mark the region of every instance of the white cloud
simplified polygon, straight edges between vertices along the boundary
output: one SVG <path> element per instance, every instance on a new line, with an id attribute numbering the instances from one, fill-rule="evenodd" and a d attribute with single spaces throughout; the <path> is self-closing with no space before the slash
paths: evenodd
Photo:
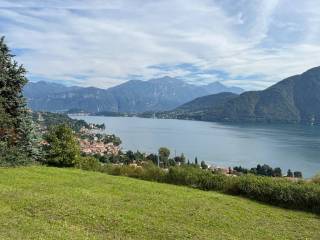
<path id="1" fill-rule="evenodd" d="M 10 48 L 27 49 L 18 54 L 18 60 L 26 66 L 33 77 L 65 81 L 79 85 L 107 87 L 129 80 L 130 76 L 137 75 L 145 79 L 167 75 L 185 77 L 187 81 L 210 81 L 209 70 L 218 70 L 228 73 L 228 78 L 220 79 L 228 84 L 244 86 L 248 89 L 263 88 L 285 77 L 302 72 L 320 64 L 315 60 L 320 59 L 320 48 L 318 47 L 320 26 L 320 2 L 309 0 L 304 4 L 297 0 L 261 0 L 239 1 L 233 5 L 234 1 L 208 0 L 114 0 L 110 1 L 96 0 L 53 0 L 49 1 L 37 0 L 20 0 L 14 1 L 0 0 L 0 33 L 6 35 Z M 181 63 L 192 64 L 204 72 L 193 76 L 191 70 L 178 69 L 164 70 L 148 67 L 162 64 L 174 66 Z M 245 79 L 238 76 L 259 76 L 259 79 Z M 212 73 L 212 81 L 220 80 Z"/>

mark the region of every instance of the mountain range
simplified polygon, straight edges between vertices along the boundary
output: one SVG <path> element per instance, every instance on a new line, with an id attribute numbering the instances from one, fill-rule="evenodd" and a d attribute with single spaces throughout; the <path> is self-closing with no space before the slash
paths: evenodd
<path id="1" fill-rule="evenodd" d="M 198 97 L 223 92 L 227 92 L 242 93 L 243 89 L 235 87 L 228 87 L 219 82 L 215 82 L 210 84 L 201 86 L 189 84 L 179 79 L 167 77 L 152 79 L 148 81 L 132 80 L 108 89 L 103 89 L 92 87 L 69 87 L 59 84 L 41 81 L 28 83 L 24 89 L 24 95 L 28 101 L 28 106 L 35 111 L 65 112 L 72 110 L 84 111 L 89 113 L 110 112 L 117 112 L 138 113 L 148 111 L 164 111 L 173 109 L 181 105 Z"/>
<path id="2" fill-rule="evenodd" d="M 245 92 L 239 95 L 222 93 L 198 98 L 171 111 L 157 113 L 158 117 L 168 118 L 191 119 L 210 121 L 233 122 L 250 122 L 283 123 L 297 123 L 320 124 L 320 66 L 309 70 L 301 74 L 287 78 L 268 88 L 262 91 L 253 91 Z"/>

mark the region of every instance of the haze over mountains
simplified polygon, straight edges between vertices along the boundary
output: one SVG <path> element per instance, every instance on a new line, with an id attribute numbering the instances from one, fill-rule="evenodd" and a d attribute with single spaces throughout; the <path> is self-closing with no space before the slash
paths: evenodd
<path id="1" fill-rule="evenodd" d="M 59 112 L 72 110 L 76 109 L 91 113 L 105 112 L 121 112 L 136 113 L 148 111 L 164 111 L 173 109 L 181 105 L 198 97 L 224 92 L 242 93 L 243 89 L 235 87 L 228 87 L 218 82 L 200 86 L 190 84 L 178 79 L 167 77 L 154 79 L 148 81 L 132 80 L 108 89 L 102 89 L 91 87 L 84 88 L 82 87 L 68 87 L 60 84 L 45 82 L 28 83 L 24 90 L 24 94 L 28 100 L 28 104 L 31 109 L 39 111 L 50 111 Z"/>
<path id="2" fill-rule="evenodd" d="M 270 87 L 263 91 L 252 91 L 243 93 L 238 96 L 231 94 L 220 94 L 202 97 L 185 104 L 172 111 L 168 112 L 158 113 L 159 117 L 186 119 L 192 119 L 208 121 L 237 122 L 254 122 L 297 123 L 320 124 L 320 66 L 309 70 L 300 75 L 296 75 L 288 78 Z"/>

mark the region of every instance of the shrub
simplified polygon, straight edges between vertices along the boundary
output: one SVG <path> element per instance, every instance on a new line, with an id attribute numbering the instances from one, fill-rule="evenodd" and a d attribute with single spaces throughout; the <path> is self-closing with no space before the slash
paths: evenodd
<path id="1" fill-rule="evenodd" d="M 196 187 L 198 182 L 199 176 L 201 174 L 200 169 L 194 167 L 186 166 L 182 166 L 180 167 L 174 167 L 170 168 L 167 174 L 166 178 L 166 182 L 179 185 L 187 185 Z"/>
<path id="2" fill-rule="evenodd" d="M 179 185 L 183 185 L 205 190 L 212 190 L 219 191 L 230 194 L 239 195 L 263 202 L 288 208 L 308 210 L 320 213 L 320 185 L 318 184 L 302 181 L 295 182 L 282 178 L 273 178 L 262 176 L 257 176 L 249 174 L 236 177 L 213 173 L 190 165 L 186 165 L 178 167 L 171 167 L 167 172 L 149 163 L 146 167 L 118 166 L 109 165 L 105 167 L 105 172 L 115 175 L 119 175 L 137 178 L 146 180 L 162 182 Z"/>
<path id="3" fill-rule="evenodd" d="M 164 182 L 165 178 L 165 173 L 163 169 L 159 168 L 152 164 L 148 164 L 142 168 L 142 167 L 138 166 L 138 167 L 127 165 L 114 165 L 108 164 L 103 166 L 101 171 L 110 174 L 110 175 L 125 176 L 151 181 Z"/>
<path id="4" fill-rule="evenodd" d="M 142 174 L 141 179 L 145 180 L 161 182 L 165 182 L 166 172 L 162 169 L 158 167 L 157 168 L 154 164 L 150 163 L 143 167 L 143 171 Z"/>
<path id="5" fill-rule="evenodd" d="M 320 173 L 318 174 L 311 179 L 312 182 L 318 184 L 320 184 Z"/>
<path id="6" fill-rule="evenodd" d="M 258 176 L 249 175 L 245 175 L 237 178 L 233 178 L 234 182 L 236 180 L 232 186 L 231 191 L 233 193 L 239 194 L 247 197 L 253 199 L 271 204 L 280 206 L 285 207 L 299 209 L 306 209 L 318 212 L 320 211 L 320 187 L 310 183 L 302 182 L 293 182 L 286 179 L 264 177 Z"/>
<path id="7" fill-rule="evenodd" d="M 101 167 L 101 164 L 96 158 L 92 157 L 78 157 L 75 162 L 75 167 L 83 170 L 96 171 L 100 171 Z"/>

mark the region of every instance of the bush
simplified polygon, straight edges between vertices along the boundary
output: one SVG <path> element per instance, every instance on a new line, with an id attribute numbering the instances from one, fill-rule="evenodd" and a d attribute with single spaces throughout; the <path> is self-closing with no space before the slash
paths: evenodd
<path id="1" fill-rule="evenodd" d="M 173 167 L 169 169 L 169 170 L 166 177 L 166 182 L 179 185 L 184 185 L 195 186 L 196 183 L 198 178 L 199 173 L 196 168 L 186 167 Z"/>
<path id="2" fill-rule="evenodd" d="M 75 167 L 83 170 L 94 171 L 100 171 L 101 167 L 101 164 L 96 158 L 92 157 L 80 157 L 76 159 L 75 163 Z"/>
<path id="3" fill-rule="evenodd" d="M 166 172 L 162 169 L 158 167 L 157 167 L 151 163 L 143 167 L 143 171 L 142 174 L 141 179 L 146 180 L 160 182 L 165 182 L 166 174 Z"/>
<path id="4" fill-rule="evenodd" d="M 308 209 L 313 211 L 320 212 L 320 187 L 315 184 L 304 182 L 294 182 L 284 179 L 275 179 L 263 177 L 249 176 L 243 176 L 238 179 L 240 180 L 236 186 L 239 194 L 243 195 L 250 198 L 268 203 L 285 207 L 293 208 L 298 209 Z"/>
<path id="5" fill-rule="evenodd" d="M 143 180 L 162 182 L 164 182 L 165 177 L 165 173 L 163 169 L 157 167 L 152 164 L 147 164 L 147 165 L 143 167 L 137 166 L 139 167 L 127 165 L 114 165 L 108 164 L 103 166 L 101 171 L 107 173 L 111 175 L 121 176 L 125 176 L 142 179 Z"/>
<path id="6" fill-rule="evenodd" d="M 162 182 L 179 185 L 183 185 L 205 190 L 212 190 L 219 191 L 230 194 L 239 195 L 263 202 L 288 208 L 308 210 L 320 213 L 320 185 L 303 181 L 294 182 L 283 178 L 273 178 L 261 176 L 250 175 L 250 174 L 237 177 L 229 176 L 221 174 L 213 174 L 212 172 L 203 170 L 197 167 L 189 166 L 171 167 L 167 172 L 149 163 L 146 167 L 118 166 L 107 165 L 103 171 L 113 175 L 119 175 L 137 178 L 146 180 Z"/>
<path id="7" fill-rule="evenodd" d="M 166 178 L 167 182 L 174 184 L 191 186 L 197 188 L 204 190 L 213 190 L 220 191 L 231 192 L 231 188 L 233 181 L 232 183 L 233 178 L 225 175 L 219 174 L 213 174 L 209 171 L 205 171 L 197 167 L 189 166 L 184 166 L 182 167 L 176 167 L 170 168 Z"/>
<path id="8" fill-rule="evenodd" d="M 318 184 L 320 184 L 320 173 L 318 174 L 311 179 L 312 182 Z"/>

